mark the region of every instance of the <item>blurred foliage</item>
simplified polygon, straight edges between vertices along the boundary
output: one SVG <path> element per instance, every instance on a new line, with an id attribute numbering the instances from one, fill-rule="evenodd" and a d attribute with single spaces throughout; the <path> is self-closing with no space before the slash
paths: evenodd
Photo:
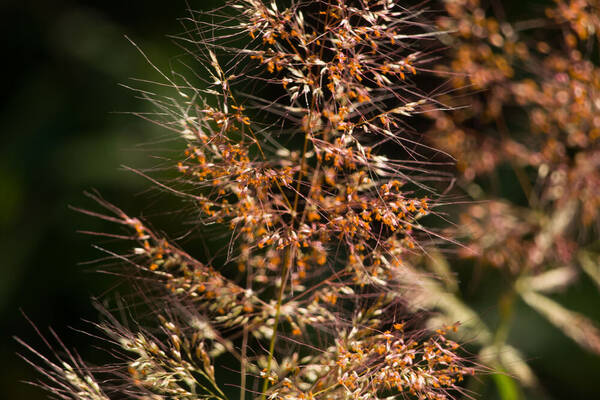
<path id="1" fill-rule="evenodd" d="M 445 0 L 445 13 L 437 19 L 438 28 L 449 33 L 441 38 L 447 49 L 434 69 L 447 83 L 438 99 L 447 110 L 434 110 L 428 114 L 435 123 L 427 136 L 434 146 L 451 154 L 456 161 L 456 193 L 466 194 L 468 206 L 454 205 L 448 209 L 457 225 L 444 229 L 447 236 L 466 244 L 453 255 L 446 246 L 436 262 L 453 266 L 443 278 L 454 283 L 438 289 L 439 295 L 449 299 L 444 305 L 431 304 L 450 320 L 461 319 L 473 338 L 472 350 L 478 353 L 481 362 L 506 375 L 496 374 L 470 386 L 481 398 L 528 399 L 583 398 L 597 397 L 596 390 L 587 385 L 598 373 L 600 365 L 599 294 L 593 284 L 597 280 L 600 189 L 600 69 L 598 65 L 598 51 L 600 44 L 600 10 L 598 1 L 576 0 L 519 3 L 471 0 Z"/>

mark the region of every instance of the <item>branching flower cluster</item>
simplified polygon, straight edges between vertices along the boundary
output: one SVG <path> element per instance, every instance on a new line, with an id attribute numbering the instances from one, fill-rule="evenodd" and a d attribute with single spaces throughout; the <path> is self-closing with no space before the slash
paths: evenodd
<path id="1" fill-rule="evenodd" d="M 179 176 L 163 183 L 143 173 L 163 190 L 175 194 L 192 207 L 198 226 L 229 232 L 222 256 L 200 262 L 143 221 L 94 196 L 108 213 L 94 215 L 122 226 L 127 233 L 117 236 L 135 243 L 130 253 L 116 256 L 134 269 L 143 283 L 142 299 L 147 302 L 157 326 L 132 328 L 109 317 L 102 327 L 122 361 L 100 371 L 96 381 L 80 362 L 70 369 L 56 370 L 50 377 L 49 389 L 61 398 L 84 399 L 130 398 L 149 399 L 225 399 L 233 386 L 240 398 L 283 399 L 388 399 L 393 398 L 448 399 L 470 369 L 458 355 L 459 345 L 445 337 L 450 326 L 429 334 L 413 323 L 408 330 L 403 320 L 410 315 L 406 305 L 405 258 L 420 253 L 423 240 L 438 240 L 439 234 L 421 225 L 421 219 L 436 210 L 435 183 L 448 178 L 444 173 L 430 171 L 429 153 L 434 152 L 405 122 L 432 101 L 412 81 L 428 60 L 428 43 L 434 43 L 438 33 L 423 21 L 419 8 L 408 8 L 392 0 L 295 1 L 286 9 L 274 1 L 240 0 L 212 12 L 210 24 L 192 12 L 190 34 L 181 39 L 199 48 L 191 53 L 212 77 L 206 85 L 192 85 L 184 76 L 160 74 L 177 95 L 163 97 L 146 90 L 138 91 L 158 108 L 155 121 L 176 133 L 182 150 L 169 168 Z M 241 380 L 224 386 L 218 377 L 220 357 L 234 357 Z M 275 101 L 241 93 L 240 85 L 249 81 L 262 83 L 280 97 Z"/>

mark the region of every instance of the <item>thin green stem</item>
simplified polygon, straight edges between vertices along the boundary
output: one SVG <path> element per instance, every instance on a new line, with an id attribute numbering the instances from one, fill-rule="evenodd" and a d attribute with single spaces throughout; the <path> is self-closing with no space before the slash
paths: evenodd
<path id="1" fill-rule="evenodd" d="M 244 324 L 243 331 L 240 365 L 240 400 L 245 400 L 246 390 L 246 384 L 247 378 L 246 374 L 247 364 L 247 350 L 249 329 L 248 324 Z M 246 290 L 251 289 L 252 281 L 252 276 L 251 265 L 248 261 L 246 264 Z"/>
<path id="2" fill-rule="evenodd" d="M 513 310 L 516 298 L 516 291 L 513 286 L 499 299 L 499 306 L 500 322 L 494 336 L 494 343 L 498 350 L 505 345 L 509 333 L 512 320 Z"/>
<path id="3" fill-rule="evenodd" d="M 275 318 L 272 335 L 270 340 L 268 360 L 263 383 L 261 399 L 265 400 L 267 391 L 269 386 L 269 380 L 272 364 L 274 351 L 277 337 L 277 333 L 281 312 L 281 307 L 287 279 L 287 275 L 292 263 L 293 257 L 293 251 L 291 247 L 288 247 L 286 254 L 286 260 L 282 274 L 282 279 L 276 307 Z"/>

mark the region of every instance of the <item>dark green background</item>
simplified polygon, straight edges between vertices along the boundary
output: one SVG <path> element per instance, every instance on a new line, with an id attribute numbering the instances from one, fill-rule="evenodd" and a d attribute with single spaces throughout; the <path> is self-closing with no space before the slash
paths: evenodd
<path id="1" fill-rule="evenodd" d="M 164 1 L 2 1 L 0 7 L 3 75 L 0 114 L 0 327 L 0 399 L 42 399 L 46 395 L 36 388 L 19 383 L 37 376 L 16 354 L 21 349 L 11 337 L 16 335 L 40 348 L 41 344 L 19 310 L 23 310 L 45 333 L 51 325 L 70 347 L 75 347 L 84 358 L 101 361 L 102 357 L 89 343 L 89 338 L 67 327 L 89 329 L 84 319 L 95 321 L 99 316 L 89 301 L 90 297 L 126 289 L 114 286 L 116 279 L 95 272 L 97 267 L 77 264 L 99 258 L 103 254 L 90 246 L 99 240 L 75 232 L 80 229 L 110 231 L 110 225 L 70 210 L 68 205 L 95 209 L 95 204 L 82 195 L 85 190 L 96 189 L 107 199 L 134 215 L 153 212 L 154 197 L 148 197 L 144 191 L 150 186 L 146 181 L 119 167 L 123 164 L 140 168 L 154 165 L 156 145 L 146 145 L 165 134 L 157 128 L 132 116 L 114 112 L 145 111 L 150 107 L 118 84 L 129 84 L 132 77 L 157 80 L 158 76 L 123 36 L 127 35 L 141 46 L 158 66 L 168 69 L 181 52 L 165 35 L 178 33 L 183 29 L 176 18 L 187 16 L 184 0 Z M 585 353 L 532 311 L 521 305 L 516 314 L 517 320 L 509 341 L 524 351 L 553 399 L 590 399 L 598 397 L 597 380 L 600 375 L 599 358 Z M 600 319 L 597 293 L 591 284 L 585 283 L 558 297 L 568 306 Z M 472 300 L 483 315 L 490 309 L 490 325 L 494 324 L 494 304 L 484 298 Z M 507 9 L 520 12 L 536 2 L 504 2 Z M 212 7 L 216 3 L 203 0 L 189 3 L 195 9 Z M 480 398 L 493 399 L 497 395 L 488 393 Z M 484 293 L 494 293 L 493 285 Z"/>
<path id="2" fill-rule="evenodd" d="M 148 144 L 164 133 L 152 125 L 132 116 L 117 113 L 150 110 L 149 105 L 135 98 L 134 93 L 118 85 L 132 83 L 130 78 L 158 79 L 157 75 L 124 36 L 128 36 L 142 47 L 158 66 L 167 70 L 181 52 L 166 35 L 180 33 L 183 29 L 177 18 L 188 16 L 186 1 L 117 1 L 113 0 L 83 1 L 0 1 L 3 74 L 0 119 L 0 399 L 42 399 L 46 393 L 19 381 L 36 378 L 34 371 L 15 355 L 22 350 L 12 338 L 14 334 L 42 349 L 33 329 L 21 314 L 20 309 L 46 334 L 51 325 L 70 347 L 75 347 L 84 358 L 99 359 L 88 338 L 67 327 L 91 329 L 82 319 L 97 321 L 99 313 L 91 306 L 90 296 L 99 296 L 114 286 L 115 279 L 95 272 L 97 266 L 77 265 L 104 255 L 90 246 L 99 240 L 75 232 L 82 229 L 115 232 L 114 227 L 70 210 L 69 205 L 98 210 L 97 206 L 83 195 L 84 190 L 96 189 L 108 200 L 135 214 L 152 208 L 151 201 L 142 192 L 150 186 L 142 179 L 120 168 L 122 164 L 138 167 L 154 165 L 153 152 L 158 146 Z M 204 0 L 189 3 L 195 9 L 212 7 L 216 3 Z"/>

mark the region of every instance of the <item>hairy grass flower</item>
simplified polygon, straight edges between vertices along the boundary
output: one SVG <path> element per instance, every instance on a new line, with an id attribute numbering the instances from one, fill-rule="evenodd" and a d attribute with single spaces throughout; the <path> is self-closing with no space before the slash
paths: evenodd
<path id="1" fill-rule="evenodd" d="M 404 271 L 409 268 L 404 259 L 420 254 L 423 240 L 440 236 L 422 225 L 422 217 L 435 213 L 437 196 L 434 183 L 450 176 L 429 169 L 431 148 L 407 125 L 408 118 L 436 104 L 413 80 L 429 61 L 431 44 L 439 33 L 424 21 L 419 6 L 411 8 L 390 0 L 293 1 L 285 7 L 276 1 L 238 0 L 210 14 L 211 23 L 192 12 L 191 26 L 183 40 L 199 48 L 191 52 L 211 78 L 203 85 L 193 85 L 184 76 L 160 74 L 174 92 L 173 97 L 156 95 L 148 90 L 138 90 L 157 107 L 156 122 L 175 133 L 182 147 L 169 169 L 178 177 L 167 182 L 138 171 L 164 190 L 180 197 L 194 210 L 194 225 L 229 232 L 228 243 L 221 257 L 199 262 L 176 242 L 93 194 L 107 214 L 89 213 L 121 226 L 127 233 L 117 236 L 131 243 L 132 252 L 118 256 L 143 283 L 140 296 L 151 311 L 154 327 L 126 326 L 109 315 L 101 326 L 122 362 L 101 371 L 106 380 L 88 382 L 88 376 L 57 369 L 51 377 L 53 387 L 65 388 L 66 398 L 104 398 L 100 386 L 119 398 L 160 399 L 227 399 L 230 382 L 222 382 L 218 377 L 219 358 L 228 355 L 237 361 L 239 396 L 266 399 L 387 399 L 391 398 L 448 399 L 471 369 L 458 354 L 460 346 L 446 337 L 446 328 L 429 333 L 410 321 Z M 242 91 L 247 82 L 260 82 L 278 96 L 275 100 Z"/>

